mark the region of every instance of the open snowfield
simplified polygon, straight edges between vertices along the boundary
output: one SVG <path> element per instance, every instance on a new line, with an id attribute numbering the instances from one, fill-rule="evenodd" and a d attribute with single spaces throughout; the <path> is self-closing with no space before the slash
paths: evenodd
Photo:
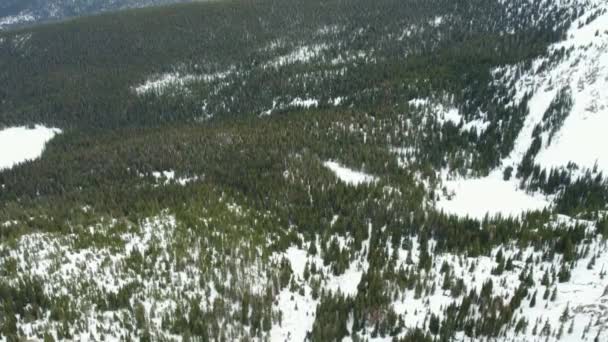
<path id="1" fill-rule="evenodd" d="M 45 144 L 57 134 L 61 131 L 55 128 L 48 128 L 37 124 L 33 129 L 28 128 L 24 126 L 8 128 L 0 131 L 0 170 L 10 168 L 15 165 L 28 160 L 38 159 L 44 150 Z"/>
<path id="2" fill-rule="evenodd" d="M 516 181 L 503 181 L 501 173 L 495 172 L 486 177 L 482 178 L 447 180 L 443 184 L 447 191 L 447 196 L 442 196 L 440 200 L 436 202 L 436 207 L 441 210 L 447 213 L 463 217 L 467 217 L 478 219 L 483 219 L 486 214 L 492 217 L 499 214 L 504 217 L 509 216 L 516 217 L 528 211 L 541 210 L 550 206 L 550 201 L 542 195 L 536 194 L 529 194 L 519 188 Z"/>

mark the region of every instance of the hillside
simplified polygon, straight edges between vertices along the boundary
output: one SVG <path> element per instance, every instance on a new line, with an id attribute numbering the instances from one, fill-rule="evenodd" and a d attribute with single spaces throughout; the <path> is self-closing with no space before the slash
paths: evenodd
<path id="1" fill-rule="evenodd" d="M 91 15 L 111 11 L 162 5 L 176 3 L 185 2 L 188 0 L 98 0 L 94 1 L 80 0 L 3 0 L 0 4 L 0 30 L 7 29 L 12 29 L 25 26 L 30 26 L 34 24 L 48 22 L 63 20 L 74 17 Z"/>
<path id="2" fill-rule="evenodd" d="M 25 338 L 47 340 L 232 341 L 601 341 L 608 338 L 606 268 L 608 264 L 608 197 L 606 139 L 603 132 L 607 118 L 608 2 L 601 0 L 495 0 L 234 0 L 137 9 L 0 32 L 0 164 L 0 342 Z"/>

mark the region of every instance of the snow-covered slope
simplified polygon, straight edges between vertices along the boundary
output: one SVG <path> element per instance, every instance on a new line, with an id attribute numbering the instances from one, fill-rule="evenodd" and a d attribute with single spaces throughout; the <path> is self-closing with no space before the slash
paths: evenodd
<path id="1" fill-rule="evenodd" d="M 60 132 L 60 130 L 37 125 L 33 128 L 19 127 L 8 128 L 0 131 L 0 170 L 11 167 L 24 161 L 38 158 L 42 153 L 47 142 Z"/>
<path id="2" fill-rule="evenodd" d="M 34 0 L 30 1 L 16 0 L 4 0 L 0 2 L 0 30 L 16 27 L 21 25 L 54 20 L 59 20 L 76 16 L 89 15 L 103 12 L 128 8 L 137 8 L 149 6 L 185 2 L 189 0 L 98 0 L 94 1 L 76 0 Z"/>
<path id="3" fill-rule="evenodd" d="M 608 136 L 605 132 L 608 126 L 608 0 L 579 1 L 580 6 L 586 8 L 585 14 L 573 22 L 564 40 L 550 46 L 546 54 L 535 60 L 529 71 L 523 71 L 522 65 L 515 65 L 498 68 L 493 72 L 502 83 L 513 84 L 511 103 L 514 107 L 527 99 L 528 113 L 509 156 L 502 161 L 501 166 L 483 178 L 453 180 L 443 175 L 443 186 L 446 191 L 436 204 L 438 208 L 452 214 L 481 218 L 487 213 L 491 215 L 516 216 L 528 210 L 539 210 L 550 206 L 551 199 L 536 193 L 531 193 L 521 190 L 517 179 L 503 180 L 503 171 L 508 168 L 517 169 L 535 141 L 540 139 L 541 147 L 533 157 L 533 163 L 547 170 L 564 168 L 573 163 L 583 170 L 608 171 Z"/>
<path id="4" fill-rule="evenodd" d="M 472 288 L 480 294 L 488 282 L 492 282 L 491 295 L 500 297 L 507 302 L 513 298 L 522 282 L 521 273 L 528 273 L 533 284 L 523 299 L 520 307 L 514 314 L 512 322 L 526 322 L 519 327 L 509 326 L 498 337 L 485 339 L 468 337 L 463 333 L 458 334 L 458 341 L 593 341 L 598 338 L 600 342 L 606 339 L 608 291 L 605 280 L 605 268 L 608 264 L 608 256 L 606 252 L 606 241 L 601 237 L 578 247 L 583 255 L 572 270 L 570 280 L 557 279 L 556 274 L 563 260 L 560 255 L 548 261 L 542 251 L 506 244 L 496 248 L 487 256 L 469 257 L 447 253 L 435 255 L 433 266 L 426 274 L 425 281 L 434 289 L 423 294 L 416 294 L 416 289 L 409 289 L 395 296 L 391 306 L 403 319 L 405 330 L 426 325 L 431 314 L 442 318 L 445 308 L 454 303 L 460 303 Z M 273 326 L 272 340 L 286 340 L 301 341 L 314 320 L 314 310 L 319 301 L 312 299 L 308 286 L 303 282 L 305 290 L 298 294 L 286 289 L 281 293 L 277 304 L 283 315 L 283 326 Z M 341 277 L 329 276 L 323 287 L 334 293 L 341 292 L 351 296 L 356 296 L 361 274 L 366 268 L 365 258 L 359 255 Z M 398 249 L 394 252 L 390 246 L 386 247 L 389 255 L 397 255 L 395 269 L 407 269 L 418 263 L 422 251 L 419 243 L 413 241 L 411 250 Z M 309 255 L 303 250 L 292 248 L 285 253 L 294 271 L 295 279 L 302 281 L 302 271 L 307 263 L 322 264 L 322 260 Z M 565 216 L 556 216 L 552 222 L 555 229 L 566 229 L 581 225 L 589 230 L 594 229 L 593 222 L 572 219 Z M 446 273 L 451 278 L 461 280 L 465 290 L 463 295 L 456 295 L 450 290 L 445 289 Z M 393 341 L 391 336 L 374 336 L 370 331 L 366 331 L 370 341 Z M 512 266 L 500 271 L 498 259 L 511 260 Z M 349 335 L 343 341 L 353 341 Z M 435 249 L 431 243 L 430 250 Z"/>
<path id="5" fill-rule="evenodd" d="M 515 80 L 516 95 L 514 101 L 521 99 L 527 93 L 532 94 L 528 103 L 529 113 L 511 154 L 502 165 L 513 166 L 520 162 L 532 143 L 534 130 L 537 125 L 553 129 L 553 133 L 544 129 L 540 136 L 542 140 L 542 146 L 534 161 L 545 168 L 565 166 L 571 161 L 581 167 L 592 168 L 597 164 L 600 170 L 608 171 L 608 144 L 608 136 L 604 133 L 608 124 L 608 48 L 608 1 L 594 1 L 584 15 L 573 22 L 565 40 L 551 46 L 545 57 L 536 60 L 531 71 L 519 77 L 515 75 L 517 67 L 512 67 L 506 71 L 505 80 Z M 551 104 L 557 102 L 561 96 L 572 101 L 564 106 L 565 118 L 552 127 L 547 127 L 551 116 L 548 112 Z"/>

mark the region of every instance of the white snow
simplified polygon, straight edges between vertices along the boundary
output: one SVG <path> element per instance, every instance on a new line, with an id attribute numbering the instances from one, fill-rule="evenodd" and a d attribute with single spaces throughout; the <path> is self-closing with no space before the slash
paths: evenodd
<path id="1" fill-rule="evenodd" d="M 370 183 L 374 182 L 378 179 L 371 175 L 358 171 L 347 168 L 334 161 L 327 161 L 322 164 L 329 169 L 334 172 L 338 179 L 349 185 L 353 185 L 355 186 L 366 183 Z"/>
<path id="2" fill-rule="evenodd" d="M 443 125 L 449 122 L 455 126 L 458 126 L 462 123 L 461 131 L 469 131 L 474 128 L 479 133 L 483 132 L 488 127 L 489 122 L 482 119 L 486 115 L 480 112 L 479 114 L 482 118 L 475 119 L 467 122 L 462 114 L 454 105 L 451 96 L 445 96 L 441 99 L 421 98 L 416 98 L 407 102 L 412 107 L 422 110 L 424 114 L 430 117 L 434 117 L 437 122 Z"/>
<path id="3" fill-rule="evenodd" d="M 4 17 L 0 18 L 0 29 L 1 29 L 5 26 L 23 23 L 30 22 L 35 20 L 35 17 L 31 14 L 26 12 L 22 12 L 18 14 L 17 15 Z"/>
<path id="4" fill-rule="evenodd" d="M 318 100 L 314 99 L 304 99 L 297 97 L 289 104 L 289 106 L 296 107 L 308 108 L 313 107 L 317 107 L 318 105 Z"/>
<path id="5" fill-rule="evenodd" d="M 270 332 L 270 341 L 305 341 L 306 333 L 312 330 L 315 318 L 315 313 L 317 302 L 309 296 L 303 296 L 298 293 L 292 293 L 287 288 L 279 293 L 277 302 L 282 314 L 282 325 L 274 324 Z"/>
<path id="6" fill-rule="evenodd" d="M 442 24 L 444 20 L 443 16 L 437 16 L 431 20 L 430 21 L 431 26 L 437 27 L 441 25 Z"/>
<path id="7" fill-rule="evenodd" d="M 287 65 L 298 63 L 304 63 L 308 62 L 313 59 L 318 57 L 321 53 L 330 47 L 326 44 L 315 44 L 317 45 L 303 46 L 299 47 L 290 53 L 286 55 L 280 56 L 271 61 L 264 66 L 266 68 L 270 67 L 274 68 L 278 68 Z"/>
<path id="8" fill-rule="evenodd" d="M 463 217 L 469 217 L 482 220 L 487 213 L 491 217 L 499 214 L 504 217 L 509 216 L 516 217 L 528 211 L 541 210 L 550 206 L 551 201 L 544 196 L 537 194 L 528 194 L 524 190 L 520 190 L 516 181 L 504 181 L 500 172 L 494 172 L 488 176 L 483 178 L 478 178 L 447 180 L 443 183 L 447 191 L 447 196 L 442 196 L 436 203 L 437 208 L 447 213 L 457 215 Z"/>
<path id="9" fill-rule="evenodd" d="M 465 131 L 471 131 L 474 127 L 478 134 L 484 132 L 487 128 L 491 122 L 485 121 L 482 119 L 475 119 L 464 124 L 462 129 Z"/>
<path id="10" fill-rule="evenodd" d="M 339 293 L 354 298 L 357 294 L 363 272 L 369 268 L 369 264 L 363 255 L 358 253 L 343 274 L 337 276 L 333 274 L 329 266 L 323 266 L 324 262 L 320 255 L 308 255 L 305 249 L 292 246 L 283 253 L 276 255 L 274 259 L 286 258 L 290 264 L 296 281 L 301 283 L 304 279 L 304 271 L 307 262 L 316 265 L 318 269 L 322 269 L 325 276 L 321 278 L 323 288 L 333 293 Z M 292 292 L 286 287 L 279 295 L 275 305 L 282 314 L 282 325 L 274 324 L 270 333 L 271 341 L 305 341 L 306 333 L 312 330 L 315 319 L 315 312 L 319 301 L 312 298 L 310 287 L 303 282 L 304 296 L 297 292 Z M 336 236 L 341 246 L 347 245 L 346 239 Z M 363 250 L 369 249 L 369 239 L 363 243 Z M 371 236 L 372 224 L 368 224 L 368 236 Z M 332 221 L 337 220 L 337 215 Z"/>
<path id="11" fill-rule="evenodd" d="M 314 322 L 314 315 L 318 301 L 311 298 L 309 289 L 305 287 L 305 297 L 298 293 L 292 293 L 289 288 L 285 288 L 278 294 L 278 300 L 275 304 L 281 312 L 282 318 L 282 325 L 274 324 L 270 332 L 271 341 L 304 341 L 307 332 L 311 330 Z M 293 272 L 296 279 L 303 279 L 304 268 L 308 259 L 306 250 L 291 247 L 286 250 L 284 255 L 290 263 Z M 279 259 L 282 255 L 277 256 Z"/>
<path id="12" fill-rule="evenodd" d="M 181 177 L 175 178 L 175 171 L 171 170 L 166 171 L 156 171 L 152 172 L 152 176 L 158 181 L 165 185 L 175 183 L 183 186 L 187 184 L 198 180 L 200 178 L 196 176 L 192 177 Z"/>
<path id="13" fill-rule="evenodd" d="M 161 94 L 169 88 L 172 87 L 182 88 L 188 85 L 198 82 L 210 82 L 224 79 L 232 73 L 232 68 L 226 71 L 199 75 L 180 72 L 164 73 L 165 74 L 155 75 L 143 83 L 132 88 L 136 94 L 141 95 L 151 93 Z"/>
<path id="14" fill-rule="evenodd" d="M 319 106 L 319 100 L 312 98 L 307 98 L 295 97 L 289 102 L 282 102 L 280 98 L 273 99 L 273 103 L 271 108 L 263 111 L 259 115 L 260 117 L 265 116 L 271 115 L 275 110 L 283 110 L 291 108 L 300 108 L 304 109 L 315 108 Z"/>
<path id="15" fill-rule="evenodd" d="M 443 113 L 443 122 L 452 122 L 454 125 L 458 125 L 462 119 L 462 116 L 457 109 L 453 108 L 449 108 L 448 110 Z"/>
<path id="16" fill-rule="evenodd" d="M 328 102 L 335 106 L 340 106 L 338 105 L 342 104 L 345 99 L 344 97 L 337 97 L 333 99 Z"/>
<path id="17" fill-rule="evenodd" d="M 430 99 L 426 98 L 416 98 L 411 100 L 407 103 L 411 106 L 418 107 L 426 106 L 430 103 Z"/>
<path id="18" fill-rule="evenodd" d="M 337 25 L 327 25 L 323 26 L 317 30 L 317 34 L 324 36 L 325 35 L 334 35 L 339 33 L 344 29 Z"/>
<path id="19" fill-rule="evenodd" d="M 182 86 L 189 83 L 192 83 L 198 80 L 198 77 L 194 75 L 182 75 L 178 73 L 166 73 L 148 80 L 142 84 L 134 88 L 135 92 L 139 95 L 149 93 L 162 93 L 162 91 L 168 87 L 173 86 Z"/>
<path id="20" fill-rule="evenodd" d="M 555 335 L 547 336 L 539 332 L 548 320 L 555 334 L 561 323 L 559 319 L 567 306 L 570 312 L 560 341 L 593 341 L 594 336 L 606 337 L 605 329 L 608 325 L 608 293 L 603 273 L 608 263 L 607 242 L 600 236 L 581 245 L 589 248 L 589 253 L 574 265 L 570 281 L 562 283 L 556 282 L 544 287 L 541 281 L 545 272 L 558 269 L 562 262 L 560 254 L 551 260 L 544 259 L 545 251 L 509 243 L 496 246 L 489 255 L 470 257 L 448 253 L 434 253 L 435 241 L 429 241 L 429 252 L 434 255 L 433 267 L 423 276 L 427 285 L 436 284 L 436 291 L 416 297 L 412 288 L 394 295 L 391 306 L 398 315 L 402 315 L 406 329 L 400 334 L 405 334 L 409 328 L 422 327 L 432 313 L 442 318 L 445 308 L 452 303 L 460 303 L 470 290 L 475 289 L 478 294 L 486 281 L 493 280 L 492 296 L 501 296 L 507 304 L 521 283 L 519 276 L 528 259 L 539 260 L 528 264 L 533 270 L 534 284 L 514 314 L 513 323 L 521 317 L 528 319 L 528 328 L 516 335 L 511 325 L 505 332 L 505 336 L 487 341 L 558 341 Z M 315 319 L 314 314 L 318 301 L 311 298 L 310 287 L 304 284 L 304 295 L 284 289 L 275 301 L 275 305 L 282 313 L 283 325 L 274 324 L 272 329 L 271 340 L 283 340 L 299 341 L 311 329 Z M 364 255 L 358 253 L 347 270 L 342 276 L 333 276 L 327 268 L 323 268 L 326 278 L 322 284 L 324 289 L 334 292 L 340 291 L 352 297 L 356 295 L 361 273 L 353 274 L 351 270 L 357 269 L 362 273 L 367 267 Z M 322 265 L 322 259 L 318 256 L 307 255 L 304 248 L 290 247 L 283 255 L 289 260 L 296 280 L 300 283 L 306 262 Z M 397 254 L 395 269 L 406 269 L 418 263 L 421 251 L 419 242 L 413 236 L 410 251 L 399 247 L 395 252 L 390 244 L 386 246 L 387 255 Z M 465 288 L 464 293 L 454 298 L 449 290 L 441 289 L 444 276 L 441 270 L 444 263 L 448 263 L 452 277 L 462 279 Z M 593 230 L 593 222 L 572 219 L 565 216 L 557 216 L 552 224 L 566 228 L 581 224 Z M 512 257 L 513 269 L 497 274 L 492 271 L 497 267 L 496 256 L 501 250 L 505 260 Z M 551 291 L 557 289 L 556 300 L 543 299 L 543 294 L 547 288 Z M 534 291 L 538 291 L 536 306 L 530 308 L 530 300 Z M 392 341 L 392 336 L 369 338 L 370 341 Z M 459 334 L 458 340 L 474 342 L 480 340 Z M 582 335 L 589 322 L 593 323 L 583 340 Z M 595 254 L 595 266 L 589 268 L 589 262 Z M 540 321 L 536 333 L 531 332 L 536 321 Z M 574 320 L 572 334 L 565 331 Z M 371 332 L 368 328 L 364 337 L 368 338 Z M 408 265 L 407 258 L 409 253 L 412 263 Z M 347 242 L 342 238 L 340 244 Z"/>
<path id="21" fill-rule="evenodd" d="M 363 271 L 368 267 L 364 267 L 363 264 L 360 265 L 354 262 L 349 265 L 349 267 L 344 273 L 338 276 L 333 277 L 328 281 L 327 288 L 335 292 L 339 292 L 347 296 L 355 297 L 358 292 L 358 286 L 360 282 L 363 275 Z"/>
<path id="22" fill-rule="evenodd" d="M 544 272 L 559 268 L 560 259 L 559 255 L 553 262 L 545 261 L 533 264 L 535 284 L 516 312 L 514 322 L 521 317 L 527 318 L 528 326 L 526 330 L 515 335 L 511 327 L 505 335 L 488 341 L 592 341 L 599 331 L 601 341 L 605 340 L 606 319 L 608 298 L 606 291 L 606 283 L 601 274 L 608 262 L 606 250 L 606 243 L 601 237 L 590 242 L 589 247 L 590 251 L 589 256 L 579 261 L 573 269 L 570 281 L 565 283 L 556 283 L 549 286 L 549 290 L 558 289 L 555 301 L 542 299 L 546 287 L 540 283 Z M 501 275 L 492 274 L 492 270 L 496 267 L 495 257 L 499 249 L 503 251 L 505 259 L 514 256 L 521 251 L 524 261 L 530 256 L 540 261 L 543 251 L 535 251 L 532 247 L 522 248 L 515 246 L 503 245 L 494 249 L 490 256 L 480 256 L 476 258 L 464 257 L 447 253 L 435 255 L 436 259 L 429 275 L 438 285 L 435 293 L 417 299 L 409 292 L 393 302 L 393 307 L 397 313 L 404 314 L 406 328 L 421 327 L 430 312 L 442 317 L 444 308 L 452 302 L 458 303 L 462 299 L 450 297 L 449 291 L 440 290 L 442 278 L 440 270 L 444 262 L 449 265 L 454 276 L 462 279 L 467 289 L 475 288 L 478 293 L 485 282 L 491 279 L 494 285 L 492 293 L 495 297 L 499 295 L 508 301 L 520 284 L 519 273 L 524 265 L 523 261 L 513 260 L 514 267 L 513 271 L 506 271 Z M 568 305 L 570 312 L 561 339 L 545 336 L 539 332 L 547 319 L 555 332 L 561 323 L 559 318 Z M 419 245 L 415 242 L 411 257 L 417 263 Z M 586 266 L 594 253 L 597 257 L 596 264 L 591 270 Z M 530 308 L 530 296 L 538 290 L 536 306 Z M 581 338 L 588 322 L 593 322 L 585 339 Z M 458 341 L 480 341 L 463 335 Z M 539 333 L 532 334 L 536 320 L 540 320 L 538 328 Z M 572 333 L 566 332 L 572 319 L 574 324 Z M 403 258 L 400 253 L 400 263 L 405 266 Z M 470 265 L 474 266 L 474 271 L 470 271 Z"/>
<path id="23" fill-rule="evenodd" d="M 0 130 L 0 170 L 8 168 L 28 160 L 32 160 L 40 157 L 44 150 L 45 144 L 57 134 L 61 132 L 59 129 L 46 127 L 41 125 L 37 125 L 31 129 L 24 126 L 8 128 Z"/>
<path id="24" fill-rule="evenodd" d="M 196 297 L 205 298 L 200 304 L 207 309 L 218 295 L 214 281 L 208 281 L 210 274 L 201 272 L 198 261 L 204 254 L 223 267 L 212 268 L 211 272 L 219 272 L 211 277 L 239 289 L 249 289 L 252 295 L 262 295 L 271 284 L 259 255 L 249 262 L 237 259 L 213 249 L 203 247 L 201 238 L 191 230 L 182 226 L 169 211 L 163 211 L 158 215 L 141 221 L 137 224 L 126 223 L 121 220 L 105 219 L 91 226 L 71 228 L 75 233 L 67 234 L 41 233 L 25 234 L 9 246 L 4 240 L 0 241 L 0 269 L 4 269 L 6 262 L 16 262 L 18 272 L 8 274 L 3 281 L 13 286 L 24 276 L 40 277 L 44 293 L 51 298 L 67 295 L 71 297 L 79 328 L 73 339 L 78 341 L 93 340 L 118 340 L 126 332 L 122 323 L 124 310 L 120 309 L 101 310 L 87 306 L 86 297 L 74 296 L 83 286 L 103 295 L 117 292 L 127 284 L 137 281 L 141 285 L 125 304 L 131 306 L 141 300 L 147 310 L 150 330 L 161 331 L 162 314 L 173 311 L 178 302 Z M 19 329 L 23 329 L 25 338 L 37 340 L 41 331 L 54 330 L 58 323 L 48 320 L 49 313 L 45 309 L 43 318 L 25 319 L 17 317 Z M 147 260 L 149 273 L 143 274 L 128 267 L 128 260 L 137 251 Z M 238 235 L 242 243 L 234 243 L 235 248 L 246 248 L 252 239 L 243 233 L 250 230 L 247 226 L 235 226 L 225 228 L 242 230 Z M 181 257 L 179 267 L 172 253 L 175 243 L 187 244 L 188 253 Z M 209 225 L 217 220 L 204 209 L 198 212 L 200 223 L 211 231 Z M 221 205 L 235 214 L 239 218 L 244 209 L 235 204 L 229 202 Z M 103 236 L 112 241 L 111 246 L 95 240 L 95 236 Z M 226 262 L 235 262 L 236 268 L 232 270 L 225 266 Z M 159 315 L 150 315 L 152 306 Z M 235 329 L 234 325 L 227 324 L 227 330 Z M 154 259 L 149 259 L 150 251 L 154 251 Z M 190 237 L 184 240 L 184 233 Z"/>
<path id="25" fill-rule="evenodd" d="M 544 57 L 534 61 L 531 72 L 518 76 L 517 67 L 509 67 L 496 70 L 503 72 L 505 81 L 515 80 L 513 104 L 519 103 L 527 92 L 533 94 L 528 103 L 529 112 L 515 141 L 514 147 L 509 156 L 502 161 L 502 167 L 517 167 L 532 143 L 534 128 L 539 124 L 554 98 L 566 86 L 572 91 L 573 108 L 549 144 L 549 132 L 541 133 L 543 144 L 535 160 L 543 169 L 564 167 L 573 162 L 585 169 L 597 168 L 601 171 L 608 172 L 608 134 L 604 133 L 608 125 L 608 24 L 608 12 L 602 14 L 586 25 L 587 19 L 596 12 L 590 9 L 587 14 L 573 22 L 565 40 L 550 46 L 548 56 L 563 48 L 572 52 L 562 60 L 543 68 L 543 64 L 549 63 L 549 58 Z M 518 215 L 528 210 L 538 210 L 550 206 L 550 200 L 537 194 L 529 194 L 519 189 L 516 181 L 504 182 L 500 171 L 496 170 L 488 178 L 448 180 L 443 183 L 452 195 L 443 197 L 436 203 L 436 207 L 452 214 L 481 218 L 486 214 Z M 409 102 L 412 106 L 429 108 L 439 114 L 439 121 L 456 123 L 460 118 L 442 105 L 436 105 L 428 99 L 416 99 Z M 486 128 L 484 121 L 464 123 L 463 128 L 476 127 L 478 131 Z M 602 2 L 596 9 L 608 9 L 608 3 Z"/>
<path id="26" fill-rule="evenodd" d="M 608 48 L 608 13 L 603 13 L 586 25 L 586 21 L 596 11 L 588 10 L 586 14 L 572 23 L 565 40 L 549 47 L 549 55 L 563 48 L 571 51 L 565 58 L 537 73 L 533 72 L 524 75 L 517 79 L 515 101 L 519 100 L 527 91 L 533 94 L 528 104 L 529 113 L 515 143 L 515 147 L 503 165 L 513 165 L 518 164 L 532 142 L 532 132 L 536 124 L 540 123 L 545 112 L 558 91 L 564 87 L 569 87 L 572 92 L 573 108 L 560 129 L 548 144 L 548 133 L 542 134 L 543 146 L 534 161 L 546 168 L 565 166 L 571 161 L 584 168 L 592 168 L 597 164 L 599 170 L 608 171 L 608 148 L 608 137 L 605 133 L 605 129 L 608 125 Z M 542 64 L 548 62 L 548 58 L 540 58 L 534 62 L 533 70 L 537 70 Z M 597 10 L 608 10 L 607 2 L 598 2 Z M 506 79 L 514 78 L 515 70 L 507 70 Z"/>
<path id="27" fill-rule="evenodd" d="M 417 98 L 409 101 L 409 105 L 420 109 L 424 109 L 426 113 L 435 117 L 439 123 L 443 124 L 449 122 L 456 126 L 464 119 L 458 109 L 450 105 L 445 105 L 439 101 L 427 98 Z"/>

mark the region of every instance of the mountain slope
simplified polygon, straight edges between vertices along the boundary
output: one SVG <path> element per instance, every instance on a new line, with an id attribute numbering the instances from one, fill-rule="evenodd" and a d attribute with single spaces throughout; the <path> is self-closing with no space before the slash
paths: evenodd
<path id="1" fill-rule="evenodd" d="M 528 104 L 530 111 L 512 154 L 505 163 L 513 165 L 521 160 L 528 149 L 537 135 L 542 144 L 534 160 L 546 168 L 564 167 L 571 162 L 588 169 L 593 168 L 596 164 L 601 171 L 608 171 L 608 157 L 599 146 L 607 145 L 603 129 L 608 119 L 608 99 L 604 91 L 608 85 L 608 54 L 606 48 L 608 44 L 608 5 L 602 1 L 592 3 L 586 14 L 574 21 L 566 34 L 567 39 L 551 46 L 547 52 L 547 56 L 535 61 L 530 73 L 519 76 L 506 76 L 510 82 L 516 82 L 517 99 L 526 93 L 532 94 Z M 534 129 L 541 130 L 535 134 Z"/>
<path id="2" fill-rule="evenodd" d="M 199 3 L 126 11 L 0 33 L 0 77 L 0 135 L 13 127 L 39 123 L 60 128 L 38 158 L 0 170 L 0 339 L 223 341 L 600 341 L 608 338 L 606 273 L 608 250 L 608 184 L 603 175 L 602 136 L 580 131 L 586 124 L 599 125 L 603 119 L 605 1 L 367 0 L 265 0 Z M 585 148 L 585 153 L 571 154 L 570 147 Z"/>
<path id="3" fill-rule="evenodd" d="M 101 1 L 71 0 L 4 0 L 0 6 L 0 30 L 39 23 L 61 20 L 74 17 L 94 14 L 131 8 L 137 8 L 174 3 L 186 2 L 188 0 L 105 0 Z"/>

